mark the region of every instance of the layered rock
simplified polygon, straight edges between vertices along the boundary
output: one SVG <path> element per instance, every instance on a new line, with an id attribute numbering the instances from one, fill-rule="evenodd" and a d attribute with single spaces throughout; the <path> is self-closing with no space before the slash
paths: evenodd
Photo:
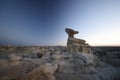
<path id="1" fill-rule="evenodd" d="M 74 35 L 78 33 L 79 32 L 68 28 L 66 28 L 65 31 L 68 35 L 67 46 L 67 50 L 68 48 L 69 53 L 73 54 L 80 53 L 87 53 L 87 54 L 91 53 L 91 50 L 89 44 L 87 44 L 85 40 L 81 39 L 74 38 Z"/>
<path id="2" fill-rule="evenodd" d="M 65 31 L 68 35 L 68 39 L 67 44 L 68 54 L 69 52 L 72 56 L 73 54 L 73 57 L 77 58 L 75 57 L 79 57 L 79 59 L 81 59 L 86 65 L 90 64 L 94 64 L 94 59 L 95 59 L 93 54 L 91 53 L 91 49 L 89 44 L 87 44 L 85 40 L 81 39 L 74 38 L 74 35 L 78 33 L 79 32 L 72 29 L 66 28 Z"/>

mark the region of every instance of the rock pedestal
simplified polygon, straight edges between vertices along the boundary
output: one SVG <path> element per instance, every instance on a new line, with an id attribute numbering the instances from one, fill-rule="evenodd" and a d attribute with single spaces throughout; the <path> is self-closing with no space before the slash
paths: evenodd
<path id="1" fill-rule="evenodd" d="M 73 36 L 79 32 L 72 29 L 66 28 L 65 31 L 68 35 L 67 45 L 68 53 L 71 54 L 74 59 L 78 58 L 82 61 L 83 61 L 85 65 L 92 65 L 90 64 L 95 65 L 95 61 L 94 63 L 95 59 L 95 56 L 91 53 L 91 49 L 90 45 L 86 43 L 86 41 L 82 39 L 78 39 Z"/>
<path id="2" fill-rule="evenodd" d="M 78 33 L 78 31 L 75 31 L 71 29 L 67 28 L 66 27 L 65 31 L 68 35 L 67 46 L 68 51 L 70 54 L 83 53 L 87 53 L 87 54 L 91 53 L 91 49 L 89 45 L 90 44 L 87 44 L 85 40 L 74 38 L 74 35 Z"/>

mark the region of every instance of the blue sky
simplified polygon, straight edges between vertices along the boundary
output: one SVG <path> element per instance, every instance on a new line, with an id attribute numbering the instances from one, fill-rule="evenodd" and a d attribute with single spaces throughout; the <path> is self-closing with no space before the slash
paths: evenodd
<path id="1" fill-rule="evenodd" d="M 67 38 L 67 34 L 64 31 L 65 28 L 71 28 L 76 30 L 80 32 L 75 37 L 82 39 L 85 39 L 90 45 L 95 46 L 107 45 L 108 46 L 119 46 L 120 44 L 120 36 L 119 38 L 120 32 L 120 1 L 118 0 L 0 0 L 0 44 L 24 45 L 66 45 Z"/>

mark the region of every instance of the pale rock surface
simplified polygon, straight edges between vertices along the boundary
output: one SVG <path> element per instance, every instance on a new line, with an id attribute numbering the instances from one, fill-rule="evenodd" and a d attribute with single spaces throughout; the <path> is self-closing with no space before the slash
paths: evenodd
<path id="1" fill-rule="evenodd" d="M 62 60 L 62 58 L 60 54 L 53 54 L 51 57 L 52 60 Z"/>
<path id="2" fill-rule="evenodd" d="M 56 70 L 57 70 L 57 66 L 59 65 L 55 64 L 46 63 L 46 64 L 40 66 L 36 68 L 27 74 L 23 76 L 20 80 L 55 80 L 55 79 L 54 75 L 53 75 Z"/>
<path id="3" fill-rule="evenodd" d="M 14 54 L 10 54 L 9 56 L 9 60 L 14 61 L 18 61 L 22 58 L 21 57 Z"/>

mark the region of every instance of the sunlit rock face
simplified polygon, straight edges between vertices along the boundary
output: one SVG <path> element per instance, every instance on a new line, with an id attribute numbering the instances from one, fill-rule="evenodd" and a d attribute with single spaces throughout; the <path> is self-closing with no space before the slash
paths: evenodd
<path id="1" fill-rule="evenodd" d="M 67 45 L 68 53 L 69 53 L 74 57 L 76 58 L 77 57 L 83 61 L 86 65 L 90 64 L 94 64 L 94 59 L 95 59 L 93 54 L 91 53 L 91 49 L 89 45 L 90 44 L 87 44 L 85 40 L 75 38 L 74 35 L 78 33 L 79 32 L 72 29 L 66 28 L 65 31 L 68 35 Z"/>
<path id="2" fill-rule="evenodd" d="M 72 29 L 66 28 L 65 31 L 68 35 L 67 46 L 67 48 L 70 54 L 83 53 L 87 53 L 87 54 L 91 53 L 91 50 L 89 44 L 87 44 L 85 40 L 74 38 L 74 35 L 78 33 L 79 33 L 79 32 Z"/>

